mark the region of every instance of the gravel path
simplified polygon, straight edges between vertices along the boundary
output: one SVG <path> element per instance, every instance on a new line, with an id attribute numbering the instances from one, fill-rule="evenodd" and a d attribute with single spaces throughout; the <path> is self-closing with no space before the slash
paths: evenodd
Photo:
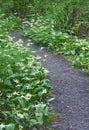
<path id="1" fill-rule="evenodd" d="M 52 121 L 51 127 L 55 130 L 89 130 L 89 76 L 88 76 L 81 71 L 81 69 L 75 68 L 71 66 L 71 64 L 62 57 L 54 54 L 46 48 L 43 48 L 33 44 L 31 45 L 30 46 L 31 50 L 35 51 L 34 54 L 35 55 L 37 56 L 38 54 L 41 58 L 41 61 L 44 67 L 48 69 L 49 73 L 49 77 L 51 85 L 53 86 L 52 91 L 56 96 L 55 100 L 52 102 L 53 108 L 54 106 L 55 111 L 62 114 L 63 119 L 61 120 L 58 119 L 53 122 Z M 21 39 L 23 40 L 23 44 L 26 45 L 27 41 L 26 39 L 22 39 L 21 35 L 17 32 L 14 32 L 10 34 L 13 38 L 14 35 L 16 37 L 14 38 L 17 42 L 20 38 Z M 52 130 L 53 130 L 53 129 L 49 129 Z"/>

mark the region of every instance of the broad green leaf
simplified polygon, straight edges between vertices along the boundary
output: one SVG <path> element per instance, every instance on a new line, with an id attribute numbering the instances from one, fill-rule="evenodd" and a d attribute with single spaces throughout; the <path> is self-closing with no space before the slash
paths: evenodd
<path id="1" fill-rule="evenodd" d="M 13 124 L 8 124 L 10 125 L 6 125 L 6 130 L 14 130 L 15 129 L 15 125 Z"/>

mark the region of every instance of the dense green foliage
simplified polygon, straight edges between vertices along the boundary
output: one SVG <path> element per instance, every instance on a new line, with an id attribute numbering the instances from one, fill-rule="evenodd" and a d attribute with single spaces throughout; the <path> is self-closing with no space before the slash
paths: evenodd
<path id="1" fill-rule="evenodd" d="M 10 17 L 5 17 L 5 14 L 3 13 L 1 13 L 0 18 L 0 31 L 2 31 L 6 33 L 6 31 L 8 31 L 22 27 L 21 26 L 21 22 L 20 18 L 13 15 L 8 16 Z"/>
<path id="2" fill-rule="evenodd" d="M 7 32 L 8 28 L 12 29 L 13 28 L 12 24 L 13 22 L 16 28 L 16 26 L 17 20 L 15 24 L 12 19 L 9 26 L 8 25 L 7 19 L 2 18 L 0 19 L 1 25 L 0 23 L 1 28 L 0 29 L 0 130 L 22 130 L 29 129 L 33 126 L 38 126 L 43 125 L 43 124 L 48 116 L 49 108 L 49 100 L 47 96 L 50 88 L 49 82 L 46 78 L 47 72 L 41 65 L 39 62 L 39 58 L 34 57 L 29 49 L 23 47 L 17 43 L 13 42 L 13 40 L 9 37 Z"/>
<path id="3" fill-rule="evenodd" d="M 46 78 L 46 72 L 44 68 L 40 65 L 39 60 L 32 55 L 31 51 L 14 42 L 8 35 L 7 31 L 14 29 L 23 28 L 23 36 L 29 36 L 34 42 L 43 46 L 47 46 L 49 48 L 53 50 L 58 54 L 61 54 L 69 57 L 72 61 L 73 65 L 77 66 L 81 66 L 85 72 L 89 73 L 89 40 L 83 39 L 78 38 L 77 36 L 81 37 L 84 36 L 89 36 L 89 0 L 42 0 L 6 0 L 1 0 L 0 3 L 0 124 L 0 130 L 22 130 L 29 129 L 34 125 L 38 126 L 43 124 L 46 120 L 49 114 L 49 100 L 47 96 L 49 91 L 50 85 L 49 87 L 49 82 Z M 23 25 L 20 25 L 22 21 Z"/>
<path id="4" fill-rule="evenodd" d="M 54 30 L 65 31 L 72 34 L 80 35 L 84 36 L 89 35 L 89 0 L 55 0 L 21 0 L 13 1 L 15 0 L 1 0 L 0 2 L 0 6 L 3 12 L 8 16 L 13 13 L 13 14 L 22 18 L 26 17 L 30 19 L 30 21 L 33 17 L 36 20 L 39 16 L 43 16 L 45 22 L 45 19 L 49 19 L 50 23 L 54 23 Z"/>
<path id="5" fill-rule="evenodd" d="M 70 35 L 66 33 L 64 33 L 57 31 L 54 30 L 53 25 L 50 25 L 49 21 L 48 20 L 42 21 L 41 18 L 39 19 L 34 23 L 34 22 L 31 23 L 30 21 L 30 27 L 28 27 L 29 25 L 29 23 L 28 22 L 26 23 L 24 23 L 28 26 L 23 27 L 24 28 L 23 31 L 25 36 L 29 36 L 34 42 L 40 44 L 44 46 L 48 46 L 51 49 L 55 51 L 59 54 L 62 54 L 68 56 L 72 56 L 72 63 L 76 66 L 81 66 L 85 72 L 86 71 L 89 75 L 89 41 L 88 41 L 84 39 L 79 39 L 76 37 Z M 28 24 L 28 25 L 27 24 L 28 23 Z"/>

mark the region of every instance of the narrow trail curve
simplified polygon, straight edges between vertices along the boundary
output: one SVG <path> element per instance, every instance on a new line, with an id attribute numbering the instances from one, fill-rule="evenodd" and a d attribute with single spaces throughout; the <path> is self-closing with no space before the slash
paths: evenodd
<path id="1" fill-rule="evenodd" d="M 54 129 L 55 130 L 89 130 L 89 87 L 88 89 L 89 83 L 89 76 L 88 76 L 81 71 L 81 69 L 75 68 L 71 66 L 71 64 L 62 57 L 54 54 L 46 48 L 40 48 L 39 46 L 32 44 L 29 48 L 34 51 L 35 51 L 34 55 L 38 55 L 41 57 L 41 61 L 44 67 L 48 69 L 49 73 L 50 77 L 49 75 L 50 82 L 53 87 L 53 92 L 56 96 L 55 100 L 52 103 L 52 104 L 54 108 L 57 112 L 62 114 L 63 118 L 62 120 L 55 120 L 51 125 Z M 14 35 L 14 40 L 17 41 L 20 39 L 24 40 L 23 41 L 23 43 L 26 47 L 27 40 L 21 37 L 20 33 L 16 32 L 14 32 L 10 34 L 13 38 Z"/>

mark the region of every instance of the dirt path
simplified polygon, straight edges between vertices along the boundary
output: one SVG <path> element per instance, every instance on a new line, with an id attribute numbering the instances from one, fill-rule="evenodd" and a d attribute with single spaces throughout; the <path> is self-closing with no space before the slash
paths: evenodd
<path id="1" fill-rule="evenodd" d="M 80 69 L 74 68 L 71 65 L 71 64 L 62 57 L 61 56 L 57 56 L 50 51 L 45 48 L 40 48 L 39 46 L 32 44 L 34 45 L 30 45 L 31 50 L 35 51 L 34 55 L 38 55 L 41 57 L 41 61 L 44 67 L 48 69 L 49 73 L 50 77 L 49 75 L 50 82 L 53 87 L 53 92 L 56 96 L 56 98 L 52 103 L 52 104 L 54 108 L 57 112 L 62 114 L 63 118 L 62 120 L 55 120 L 51 125 L 54 129 L 55 130 L 89 130 L 89 86 L 89 76 L 88 76 L 81 71 Z M 14 38 L 17 42 L 20 38 L 21 39 L 23 40 L 23 44 L 26 45 L 27 41 L 26 39 L 22 39 L 21 35 L 19 33 L 15 32 L 13 32 L 13 33 L 9 35 L 14 36 L 16 37 Z M 50 130 L 52 130 L 51 128 Z"/>

